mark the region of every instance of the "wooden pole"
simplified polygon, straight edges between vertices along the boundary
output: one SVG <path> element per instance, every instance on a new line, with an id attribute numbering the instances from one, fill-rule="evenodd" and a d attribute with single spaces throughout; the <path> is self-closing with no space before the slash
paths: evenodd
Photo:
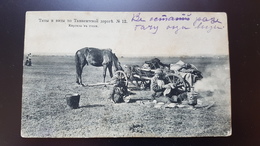
<path id="1" fill-rule="evenodd" d="M 110 85 L 110 83 L 96 83 L 94 84 L 88 84 L 85 86 L 95 86 L 106 85 Z"/>

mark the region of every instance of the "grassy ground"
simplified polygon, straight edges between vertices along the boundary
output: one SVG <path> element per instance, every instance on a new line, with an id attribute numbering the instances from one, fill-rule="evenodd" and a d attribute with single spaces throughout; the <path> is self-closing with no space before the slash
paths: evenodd
<path id="1" fill-rule="evenodd" d="M 83 87 L 76 85 L 75 80 L 74 56 L 33 56 L 32 60 L 33 66 L 24 66 L 23 85 L 21 132 L 23 137 L 137 137 L 141 136 L 150 137 L 170 137 L 193 136 L 221 136 L 230 135 L 231 131 L 231 126 L 230 95 L 228 78 L 229 72 L 229 68 L 226 63 L 227 58 L 158 58 L 165 63 L 176 63 L 179 59 L 195 64 L 203 73 L 204 79 L 194 87 L 200 93 L 199 100 L 201 106 L 214 105 L 208 109 L 204 108 L 197 108 L 195 111 L 187 108 L 166 108 L 163 106 L 160 108 L 155 108 L 155 104 L 148 101 L 151 95 L 150 91 L 133 91 L 137 94 L 133 96 L 134 102 L 129 103 L 113 104 L 107 99 L 108 95 L 111 90 L 110 86 Z M 102 68 L 87 66 L 83 72 L 83 83 L 93 83 L 102 82 Z M 66 105 L 65 94 L 77 93 L 80 94 L 80 108 L 72 110 Z M 122 64 L 133 64 L 142 65 L 145 58 L 119 58 Z M 107 80 L 111 79 L 107 74 Z"/>

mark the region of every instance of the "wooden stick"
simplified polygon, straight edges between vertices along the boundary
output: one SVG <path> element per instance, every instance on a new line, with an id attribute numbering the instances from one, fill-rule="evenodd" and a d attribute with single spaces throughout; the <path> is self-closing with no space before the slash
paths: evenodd
<path id="1" fill-rule="evenodd" d="M 111 83 L 96 83 L 94 84 L 88 84 L 85 86 L 96 86 L 105 85 L 109 85 Z"/>
<path id="2" fill-rule="evenodd" d="M 204 108 L 207 109 L 208 109 L 212 107 L 215 103 L 215 102 L 211 104 Z"/>

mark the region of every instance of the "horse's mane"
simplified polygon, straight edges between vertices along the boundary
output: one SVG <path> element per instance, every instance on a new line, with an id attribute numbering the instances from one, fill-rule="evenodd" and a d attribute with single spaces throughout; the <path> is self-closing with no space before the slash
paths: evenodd
<path id="1" fill-rule="evenodd" d="M 116 53 L 112 53 L 113 60 L 114 59 L 118 61 L 118 57 L 114 54 Z"/>
<path id="2" fill-rule="evenodd" d="M 107 52 L 111 52 L 112 54 L 112 49 L 108 48 L 106 49 L 99 49 L 99 50 Z"/>
<path id="3" fill-rule="evenodd" d="M 118 70 L 123 70 L 123 69 L 120 62 L 119 62 L 118 58 L 115 54 L 115 53 L 110 52 L 112 53 L 112 61 L 114 64 L 114 65 L 117 69 Z"/>

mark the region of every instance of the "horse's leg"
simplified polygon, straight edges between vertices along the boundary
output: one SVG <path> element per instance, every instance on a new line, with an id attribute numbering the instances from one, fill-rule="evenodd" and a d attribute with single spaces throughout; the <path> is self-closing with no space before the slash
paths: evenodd
<path id="1" fill-rule="evenodd" d="M 108 68 L 110 75 L 111 79 L 113 77 L 112 68 L 112 64 L 108 66 Z"/>
<path id="2" fill-rule="evenodd" d="M 77 63 L 76 66 L 76 83 L 78 83 L 80 85 L 82 82 L 81 76 L 82 74 L 82 69 L 83 69 L 80 63 Z"/>
<path id="3" fill-rule="evenodd" d="M 76 78 L 76 83 L 80 84 L 78 85 L 83 85 L 84 87 L 84 84 L 82 82 L 82 74 L 83 68 L 86 64 L 87 63 L 84 57 L 85 56 L 83 56 L 80 54 L 76 54 L 75 58 L 76 66 L 76 75 L 77 73 Z"/>
<path id="4" fill-rule="evenodd" d="M 103 81 L 105 84 L 106 71 L 108 67 L 108 65 L 103 65 Z"/>
<path id="5" fill-rule="evenodd" d="M 76 82 L 77 83 L 80 85 L 83 85 L 82 80 L 82 75 L 83 65 L 77 65 L 76 69 L 77 67 L 76 71 L 77 75 Z"/>

